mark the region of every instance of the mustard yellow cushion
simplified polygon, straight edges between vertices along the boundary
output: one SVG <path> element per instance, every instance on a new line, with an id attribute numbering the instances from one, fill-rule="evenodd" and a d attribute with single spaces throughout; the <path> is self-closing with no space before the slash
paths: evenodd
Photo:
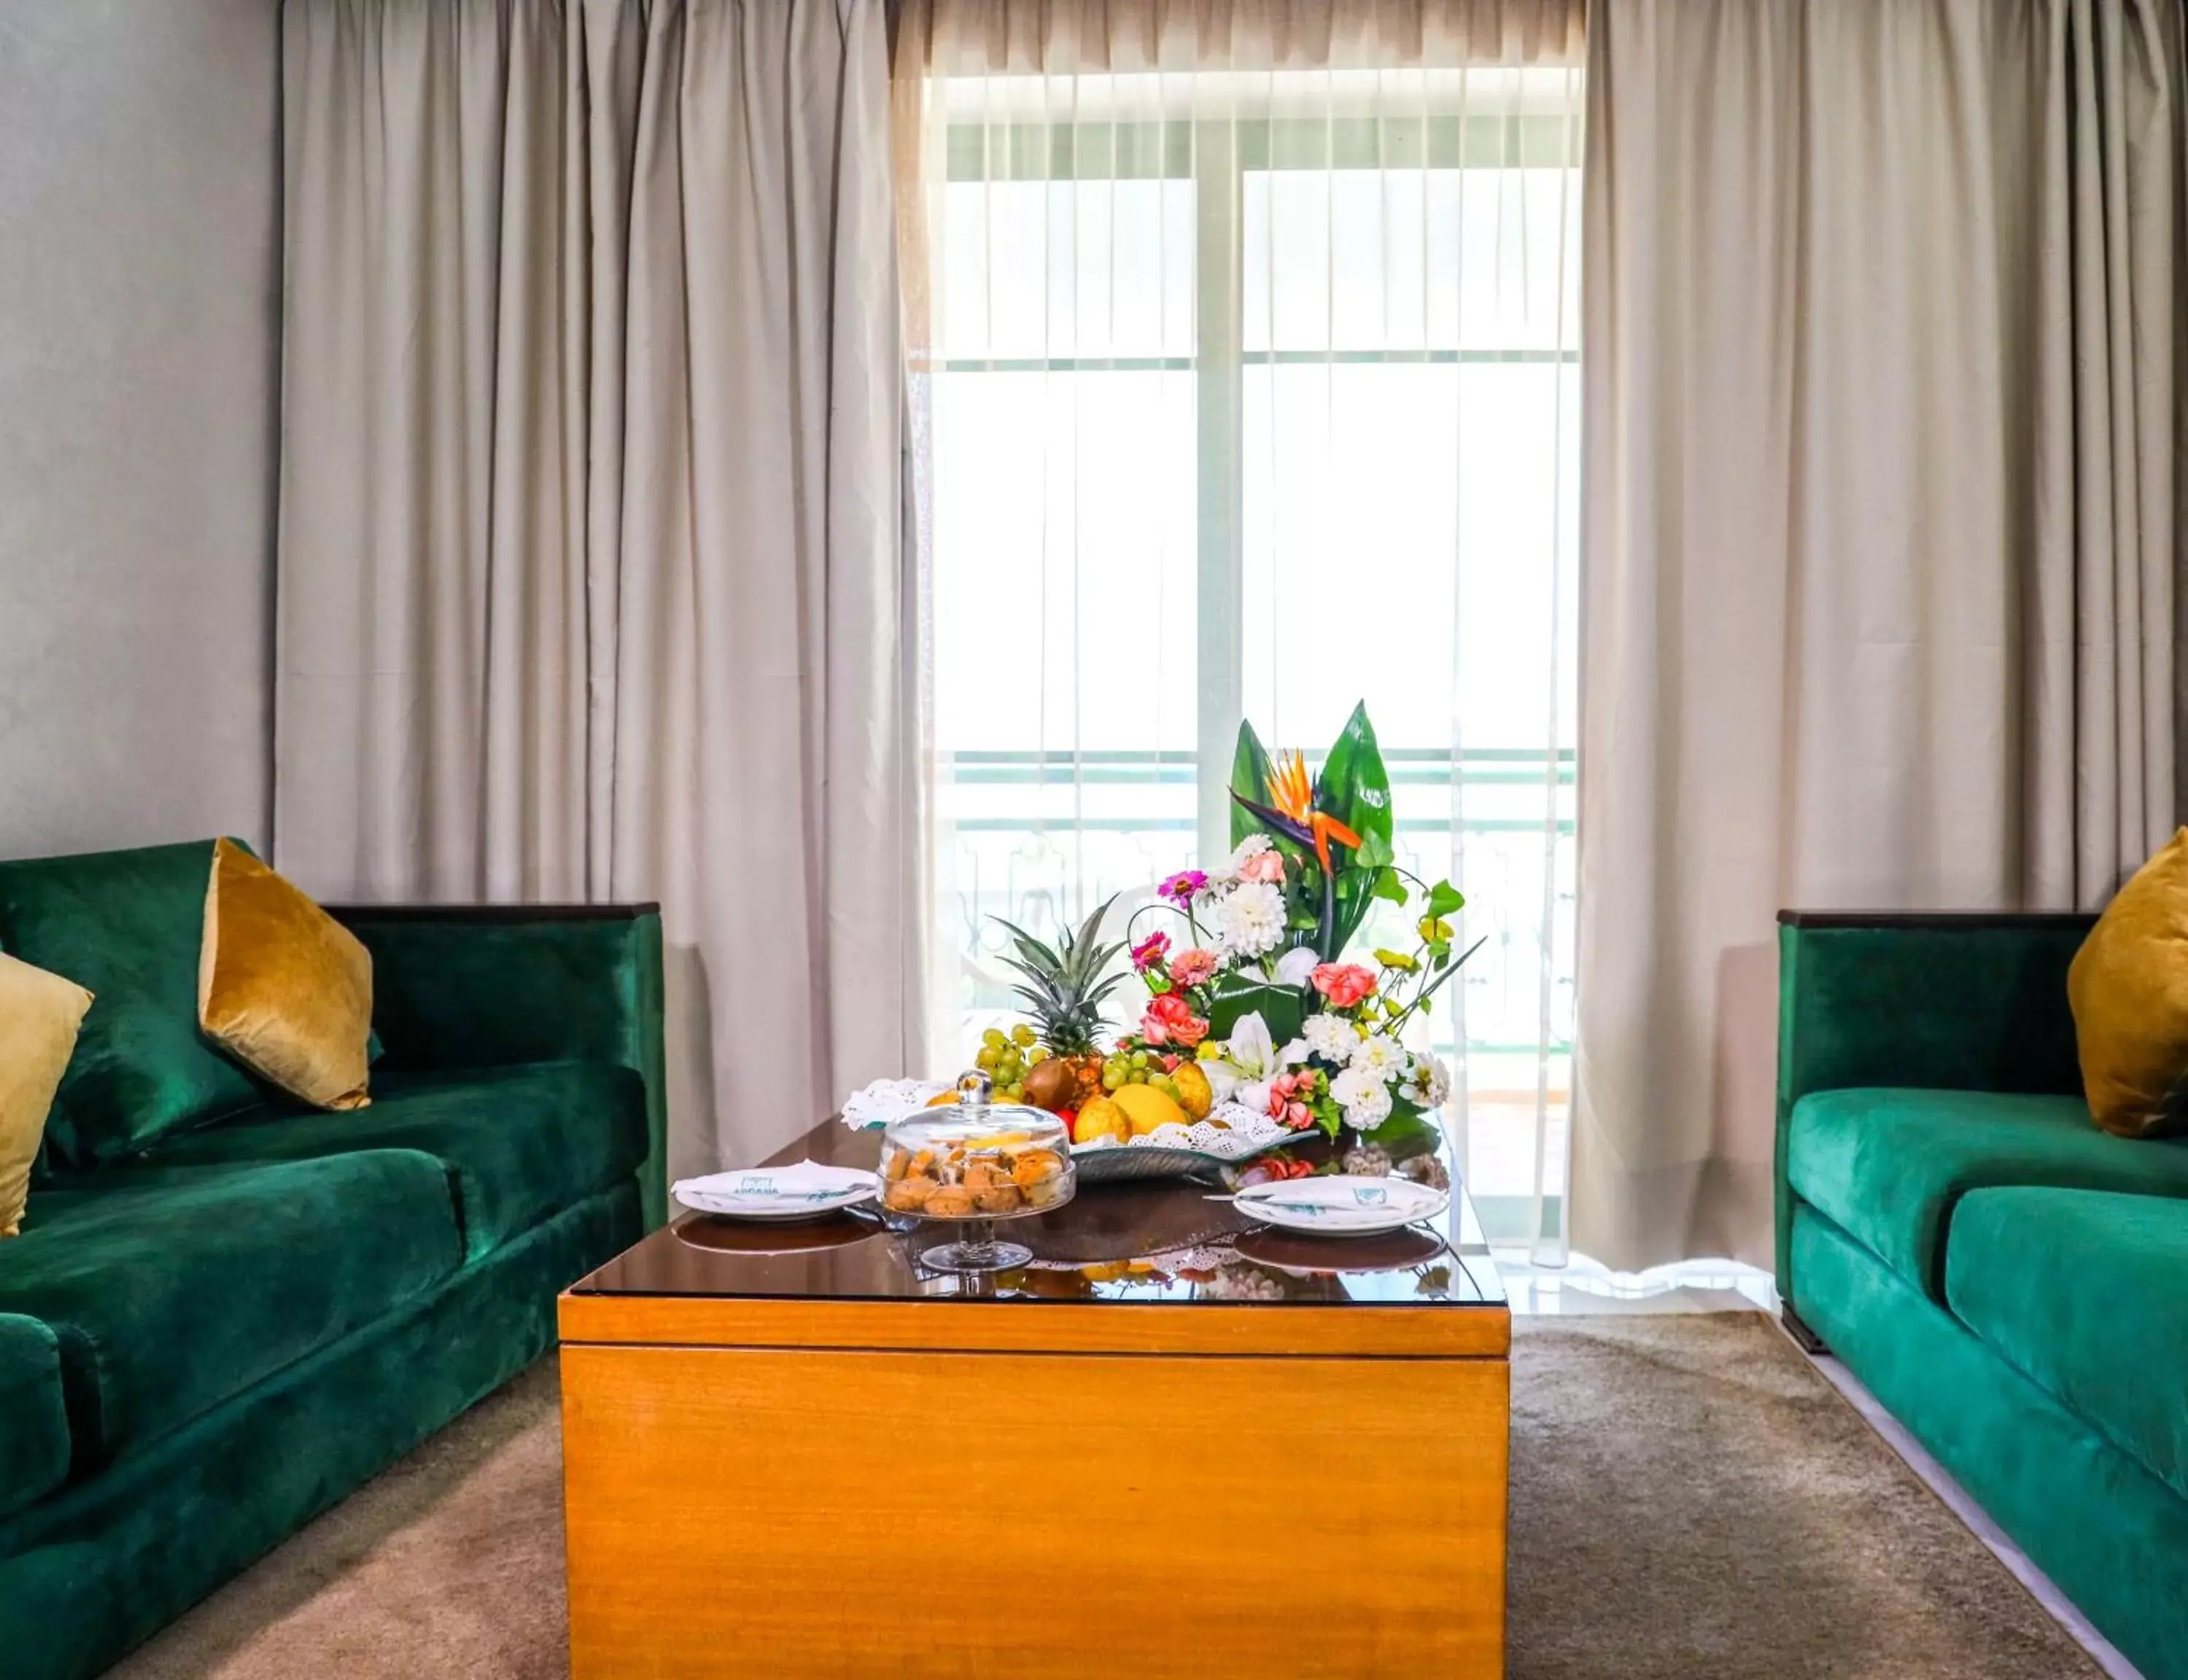
<path id="1" fill-rule="evenodd" d="M 216 844 L 203 922 L 198 986 L 199 1025 L 213 1044 L 269 1082 L 319 1108 L 350 1109 L 366 1107 L 372 991 L 370 956 L 358 940 L 306 895 L 245 850 L 223 838 Z"/>
<path id="2" fill-rule="evenodd" d="M 2188 1130 L 2188 828 L 2183 828 L 2123 886 L 2093 928 L 2070 967 L 2067 985 L 2087 1101 L 2099 1126 L 2129 1137 L 2153 1137 Z"/>
<path id="3" fill-rule="evenodd" d="M 26 1204 L 30 1171 L 40 1148 L 49 1110 L 75 1046 L 82 1018 L 93 1001 L 91 994 L 72 982 L 0 952 L 0 1237 L 16 1236 Z"/>

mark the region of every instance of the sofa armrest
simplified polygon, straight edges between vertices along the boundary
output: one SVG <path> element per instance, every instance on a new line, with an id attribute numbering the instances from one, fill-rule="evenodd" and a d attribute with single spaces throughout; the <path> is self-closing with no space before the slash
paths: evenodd
<path id="1" fill-rule="evenodd" d="M 662 930 L 657 905 L 329 905 L 329 912 L 356 933 L 374 961 L 374 1024 L 385 1046 L 382 1065 L 392 1070 L 438 1070 L 561 1060 L 599 1061 L 631 1068 L 646 1084 L 650 1152 L 641 1172 L 641 1191 L 648 1227 L 659 1223 L 665 1209 L 665 1099 Z"/>
<path id="2" fill-rule="evenodd" d="M 1850 913 L 1787 910 L 1779 915 L 1780 994 L 1776 1152 L 1778 1286 L 1789 1298 L 1791 1199 L 1786 1180 L 1787 1133 L 1793 1108 L 1804 1096 L 1823 1090 L 1869 1086 L 2067 1094 L 2081 1091 L 2074 1028 L 2066 995 L 2066 972 L 2095 918 L 2089 913 Z"/>

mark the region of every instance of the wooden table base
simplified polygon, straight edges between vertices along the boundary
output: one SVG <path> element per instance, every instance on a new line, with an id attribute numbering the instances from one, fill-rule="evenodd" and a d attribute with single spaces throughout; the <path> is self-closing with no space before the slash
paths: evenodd
<path id="1" fill-rule="evenodd" d="M 579 1680 L 661 1676 L 1013 1680 L 1084 1676 L 1114 1680 L 1382 1676 L 1490 1677 L 1503 1673 L 1509 1370 L 1502 1350 L 1470 1356 L 996 1351 L 678 1345 L 651 1326 L 659 1341 L 567 1341 L 561 1354 L 572 1673 Z M 585 1333 L 606 1330 L 611 1303 L 584 1302 Z"/>

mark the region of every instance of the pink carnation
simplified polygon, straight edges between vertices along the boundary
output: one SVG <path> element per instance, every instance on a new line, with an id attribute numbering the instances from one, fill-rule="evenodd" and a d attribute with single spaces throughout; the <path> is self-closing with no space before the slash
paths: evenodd
<path id="1" fill-rule="evenodd" d="M 1272 848 L 1250 854 L 1238 865 L 1238 874 L 1242 881 L 1281 885 L 1284 877 L 1285 862 L 1283 854 Z"/>
<path id="2" fill-rule="evenodd" d="M 1311 984 L 1336 1008 L 1354 1006 L 1376 990 L 1377 982 L 1374 973 L 1358 965 L 1323 963 L 1316 967 L 1310 974 Z"/>
<path id="3" fill-rule="evenodd" d="M 1218 967 L 1218 959 L 1211 950 L 1195 947 L 1180 950 L 1170 961 L 1170 972 L 1174 982 L 1183 988 L 1200 984 L 1213 976 Z"/>

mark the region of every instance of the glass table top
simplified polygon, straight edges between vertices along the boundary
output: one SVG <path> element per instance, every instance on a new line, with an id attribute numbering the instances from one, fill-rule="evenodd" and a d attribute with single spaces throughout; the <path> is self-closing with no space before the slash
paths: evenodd
<path id="1" fill-rule="evenodd" d="M 1383 1237 L 1337 1238 L 1295 1235 L 1260 1226 L 1222 1198 L 1220 1187 L 1194 1180 L 1080 1186 L 1074 1200 L 1060 1209 L 998 1227 L 1034 1253 L 1030 1264 L 982 1277 L 933 1271 L 920 1263 L 921 1252 L 949 1237 L 953 1226 L 847 1213 L 800 1225 L 762 1225 L 686 1212 L 572 1286 L 578 1294 L 868 1300 L 967 1299 L 1049 1303 L 1385 1305 L 1504 1308 L 1507 1299 L 1470 1201 L 1454 1181 L 1451 1206 L 1434 1221 Z M 769 1160 L 770 1166 L 803 1160 L 873 1169 L 881 1136 L 829 1120 Z M 1293 1153 L 1321 1162 L 1331 1150 L 1318 1136 Z"/>

